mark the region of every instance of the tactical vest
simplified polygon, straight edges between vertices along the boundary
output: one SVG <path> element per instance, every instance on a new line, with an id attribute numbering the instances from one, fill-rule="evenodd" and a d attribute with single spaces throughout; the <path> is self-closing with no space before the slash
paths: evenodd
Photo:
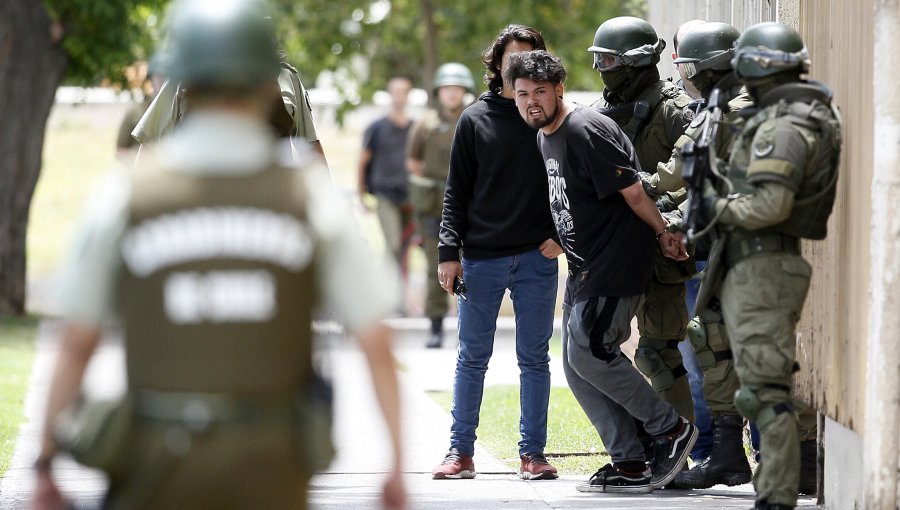
<path id="1" fill-rule="evenodd" d="M 133 175 L 128 220 L 121 247 L 125 263 L 121 283 L 122 309 L 129 387 L 139 390 L 215 393 L 252 396 L 288 394 L 311 382 L 311 314 L 316 301 L 313 268 L 314 241 L 307 223 L 305 190 L 298 170 L 275 167 L 254 175 L 196 176 L 159 168 L 147 157 Z"/>
<path id="2" fill-rule="evenodd" d="M 661 80 L 645 88 L 634 101 L 616 106 L 611 106 L 602 100 L 595 105 L 596 109 L 616 122 L 632 142 L 642 170 L 649 173 L 656 173 L 657 164 L 668 160 L 674 147 L 675 141 L 683 134 L 686 127 L 683 110 L 690 102 L 690 97 L 668 80 Z"/>
<path id="3" fill-rule="evenodd" d="M 806 83 L 794 83 L 780 86 L 766 94 L 761 103 L 764 107 L 748 119 L 733 149 L 727 175 L 737 194 L 753 194 L 756 190 L 753 182 L 774 181 L 790 181 L 796 187 L 795 202 L 789 218 L 782 223 L 762 229 L 758 232 L 776 232 L 795 237 L 817 240 L 824 239 L 827 233 L 827 221 L 832 211 L 836 193 L 836 185 L 841 145 L 841 122 L 839 114 L 831 103 L 831 91 L 821 85 Z M 795 168 L 795 175 L 785 177 L 769 176 L 764 172 L 754 172 L 750 165 L 769 155 L 767 147 L 754 147 L 754 139 L 761 125 L 771 120 L 785 121 L 805 140 L 805 146 L 802 150 L 806 155 L 804 168 Z M 777 154 L 773 154 L 770 160 L 777 160 Z M 773 97 L 778 99 L 766 102 Z"/>
<path id="4" fill-rule="evenodd" d="M 458 119 L 447 119 L 437 111 L 429 110 L 422 119 L 423 125 L 427 133 L 424 140 L 424 160 L 425 164 L 424 173 L 425 177 L 439 181 L 443 185 L 446 181 L 449 170 L 450 155 L 453 136 L 454 136 Z"/>

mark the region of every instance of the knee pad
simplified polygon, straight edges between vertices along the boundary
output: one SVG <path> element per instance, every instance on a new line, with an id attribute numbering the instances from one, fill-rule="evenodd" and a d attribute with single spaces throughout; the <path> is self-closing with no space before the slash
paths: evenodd
<path id="1" fill-rule="evenodd" d="M 789 394 L 786 394 L 788 401 L 771 404 L 763 403 L 754 389 L 747 386 L 742 386 L 735 392 L 734 401 L 735 408 L 744 416 L 755 423 L 760 432 L 764 429 L 781 414 L 789 412 L 794 413 L 794 408 L 789 402 Z"/>
<path id="2" fill-rule="evenodd" d="M 687 336 L 694 352 L 701 370 L 706 370 L 715 366 L 716 361 L 713 353 L 709 346 L 708 341 L 707 327 L 699 317 L 695 317 L 687 323 Z"/>
<path id="3" fill-rule="evenodd" d="M 674 384 L 674 376 L 672 372 L 655 349 L 647 347 L 638 347 L 635 352 L 634 361 L 636 366 L 645 376 L 649 378 L 652 386 L 655 391 L 660 392 L 670 389 Z"/>

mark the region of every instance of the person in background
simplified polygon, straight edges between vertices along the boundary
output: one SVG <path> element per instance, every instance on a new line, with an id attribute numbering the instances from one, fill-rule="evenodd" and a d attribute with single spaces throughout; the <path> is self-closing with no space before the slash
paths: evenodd
<path id="1" fill-rule="evenodd" d="M 391 101 L 389 113 L 368 126 L 363 135 L 363 148 L 359 158 L 358 173 L 358 190 L 360 202 L 366 205 L 366 194 L 374 195 L 376 202 L 375 208 L 383 233 L 387 251 L 402 265 L 404 229 L 409 221 L 408 198 L 408 174 L 406 170 L 406 145 L 412 125 L 411 121 L 406 112 L 409 92 L 412 88 L 412 80 L 403 76 L 395 76 L 388 81 L 387 88 Z"/>
<path id="2" fill-rule="evenodd" d="M 123 118 L 118 131 L 116 142 L 116 156 L 123 164 L 132 165 L 140 143 L 130 134 L 146 111 L 165 80 L 156 68 L 156 63 L 151 60 L 147 65 L 146 72 L 146 78 L 142 86 L 143 100 L 135 103 L 130 107 Z"/>
<path id="3" fill-rule="evenodd" d="M 448 297 L 433 274 L 434 269 L 438 264 L 438 240 L 445 187 L 449 169 L 451 144 L 458 120 L 465 106 L 466 93 L 474 93 L 475 84 L 469 69 L 463 64 L 451 62 L 442 65 L 437 69 L 432 83 L 434 106 L 413 126 L 407 146 L 407 168 L 410 174 L 409 181 L 410 199 L 419 236 L 422 238 L 426 259 L 426 288 L 425 315 L 431 322 L 431 334 L 426 346 L 430 348 L 441 348 L 443 341 L 443 320 L 448 310 Z"/>

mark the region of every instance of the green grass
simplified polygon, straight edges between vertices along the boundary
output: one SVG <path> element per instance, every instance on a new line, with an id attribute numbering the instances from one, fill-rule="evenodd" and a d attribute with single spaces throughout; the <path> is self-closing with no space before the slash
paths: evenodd
<path id="1" fill-rule="evenodd" d="M 563 474 L 589 475 L 602 465 L 609 462 L 609 457 L 596 431 L 586 417 L 569 389 L 554 387 L 551 391 L 548 418 L 548 441 L 545 452 L 552 464 Z M 518 386 L 486 386 L 482 404 L 479 425 L 477 432 L 479 444 L 512 469 L 517 468 L 519 463 L 517 442 L 521 439 L 518 431 L 519 411 L 519 395 Z M 449 412 L 451 405 L 452 396 L 445 392 L 431 393 L 432 398 Z"/>
<path id="2" fill-rule="evenodd" d="M 6 473 L 13 453 L 20 426 L 24 419 L 24 402 L 35 352 L 34 341 L 39 318 L 34 317 L 23 318 L 0 318 L 0 478 Z"/>

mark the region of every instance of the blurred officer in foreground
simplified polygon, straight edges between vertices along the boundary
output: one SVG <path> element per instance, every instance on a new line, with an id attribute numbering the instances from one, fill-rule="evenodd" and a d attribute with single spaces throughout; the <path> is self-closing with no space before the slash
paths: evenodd
<path id="1" fill-rule="evenodd" d="M 832 93 L 824 85 L 800 79 L 809 67 L 809 55 L 799 34 L 783 24 L 761 23 L 748 28 L 736 42 L 732 65 L 737 76 L 747 88 L 757 108 L 746 119 L 731 152 L 724 178 L 716 180 L 717 193 L 705 195 L 702 210 L 703 219 L 717 227 L 722 257 L 715 258 L 716 247 L 711 248 L 708 273 L 702 285 L 716 289 L 734 356 L 734 366 L 741 385 L 734 398 L 737 411 L 756 423 L 761 435 L 761 462 L 754 478 L 757 509 L 780 510 L 796 507 L 801 461 L 797 410 L 801 404 L 792 397 L 792 376 L 796 369 L 796 328 L 808 290 L 812 268 L 801 255 L 800 239 L 820 240 L 826 237 L 828 220 L 834 204 L 841 139 L 841 121 L 832 101 Z"/>
<path id="2" fill-rule="evenodd" d="M 461 63 L 445 63 L 436 70 L 433 82 L 433 93 L 436 105 L 425 113 L 422 119 L 413 126 L 407 146 L 407 169 L 409 173 L 409 192 L 418 231 L 423 240 L 426 259 L 426 287 L 425 316 L 431 320 L 431 335 L 426 345 L 430 348 L 440 348 L 443 341 L 443 319 L 448 310 L 448 297 L 437 279 L 433 278 L 433 269 L 438 266 L 438 242 L 445 187 L 449 170 L 451 145 L 458 121 L 464 107 L 466 93 L 474 93 L 474 81 L 468 68 Z"/>
<path id="3" fill-rule="evenodd" d="M 377 267 L 347 213 L 350 209 L 332 191 L 327 173 L 308 151 L 292 163 L 290 156 L 277 160 L 278 143 L 267 124 L 270 104 L 278 97 L 279 60 L 271 50 L 271 28 L 251 0 L 185 0 L 174 3 L 168 23 L 169 45 L 162 53 L 163 71 L 183 85 L 192 106 L 180 129 L 147 150 L 133 172 L 111 175 L 93 201 L 61 286 L 65 320 L 58 361 L 51 384 L 40 455 L 35 464 L 38 474 L 34 508 L 62 508 L 64 504 L 50 467 L 59 446 L 110 476 L 106 508 L 306 508 L 308 479 L 330 461 L 328 403 L 312 365 L 311 317 L 315 308 L 328 307 L 359 340 L 371 370 L 373 386 L 386 421 L 393 463 L 382 495 L 386 508 L 404 508 L 406 497 L 402 479 L 398 389 L 390 348 L 390 331 L 378 321 L 395 303 L 391 266 Z M 109 414 L 89 402 L 63 415 L 76 402 L 84 369 L 99 343 L 102 325 L 113 318 L 121 324 L 125 345 L 128 392 Z M 91 422 L 103 422 L 90 449 Z M 79 415 L 87 425 L 78 430 Z"/>

